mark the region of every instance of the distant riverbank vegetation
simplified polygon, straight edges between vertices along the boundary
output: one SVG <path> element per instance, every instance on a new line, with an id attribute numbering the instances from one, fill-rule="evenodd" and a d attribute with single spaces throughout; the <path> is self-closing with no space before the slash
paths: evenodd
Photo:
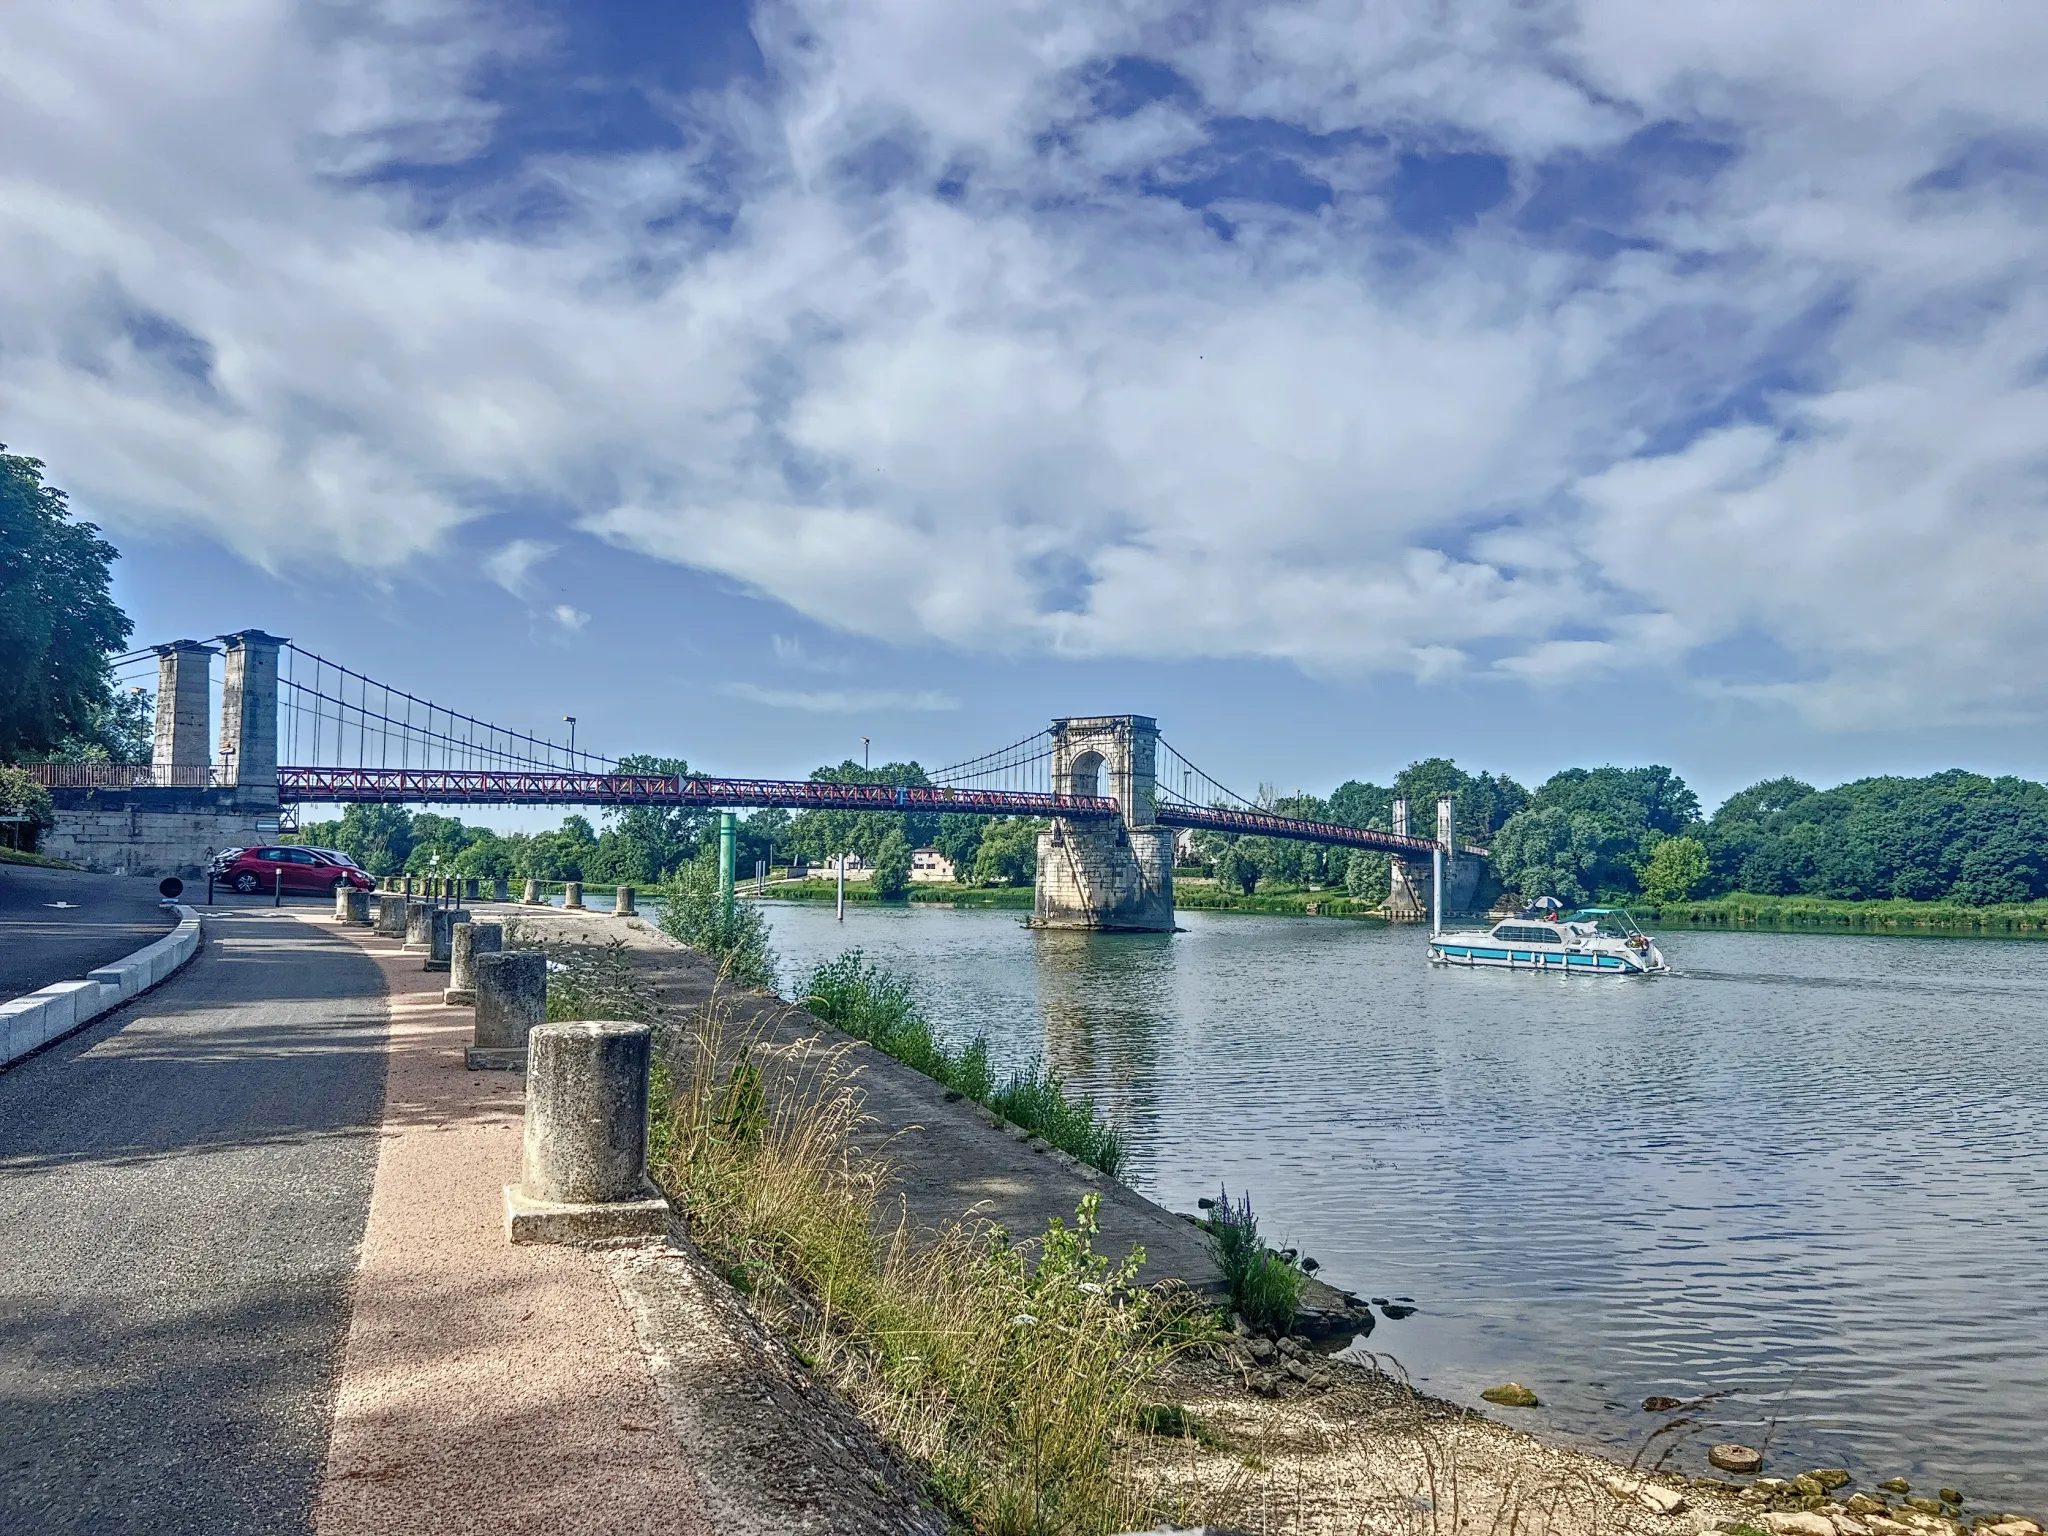
<path id="1" fill-rule="evenodd" d="M 1452 795 L 1460 841 L 1488 848 L 1486 901 L 1552 895 L 1569 905 L 1608 901 L 1664 910 L 1668 922 L 1818 923 L 1823 902 L 1843 924 L 2032 931 L 2037 918 L 2023 908 L 2048 899 L 2048 785 L 1953 770 L 1918 778 L 1872 777 L 1824 790 L 1791 778 L 1767 779 L 1732 796 L 1708 817 L 1682 778 L 1665 766 L 1568 768 L 1529 790 L 1504 774 L 1468 773 L 1446 758 L 1414 762 L 1386 786 L 1350 780 L 1327 796 L 1262 794 L 1274 812 L 1360 827 L 1391 828 L 1393 800 L 1407 798 L 1415 835 L 1433 836 L 1437 795 Z M 344 849 L 373 874 L 430 874 L 634 884 L 652 890 L 716 846 L 715 815 L 643 806 L 604 814 L 602 829 L 574 814 L 552 832 L 504 835 L 448 817 L 381 806 L 353 806 L 337 821 L 305 825 L 301 841 Z M 1040 821 L 922 813 L 813 811 L 795 814 L 769 809 L 740 818 L 737 866 L 743 886 L 760 862 L 779 869 L 853 852 L 874 866 L 874 878 L 848 883 L 850 901 L 912 900 L 964 905 L 1028 906 Z M 1182 907 L 1360 916 L 1375 910 L 1388 890 L 1387 855 L 1290 841 L 1200 832 L 1186 855 L 1215 885 L 1184 879 L 1177 895 Z M 864 770 L 851 761 L 813 772 L 813 780 L 922 784 L 926 777 L 914 762 Z M 911 884 L 909 852 L 934 846 L 960 873 L 955 883 Z M 773 887 L 774 894 L 805 900 L 837 894 L 829 880 Z M 628 770 L 687 773 L 679 759 L 627 758 Z M 1888 903 L 1886 910 L 1851 920 L 1848 904 Z M 1909 917 L 1902 904 L 1932 904 L 1958 915 L 1945 919 L 1925 906 Z"/>
<path id="2" fill-rule="evenodd" d="M 1460 841 L 1489 848 L 1490 897 L 1555 896 L 1567 904 L 1636 902 L 1697 922 L 1814 923 L 1823 911 L 1849 926 L 1983 927 L 2026 932 L 2038 919 L 2024 908 L 2048 898 L 2048 786 L 2011 777 L 1992 778 L 1956 769 L 1920 778 L 1875 777 L 1824 790 L 1791 778 L 1770 779 L 1738 792 L 1707 818 L 1685 781 L 1666 767 L 1565 769 L 1530 791 L 1504 775 L 1469 775 L 1445 758 L 1414 763 L 1388 786 L 1348 782 L 1327 798 L 1265 796 L 1274 811 L 1361 826 L 1390 828 L 1392 799 L 1407 796 L 1417 835 L 1433 836 L 1436 797 L 1453 795 Z M 1386 891 L 1386 857 L 1268 839 L 1201 834 L 1195 848 L 1221 885 L 1251 894 L 1278 882 L 1298 891 L 1330 890 L 1369 900 Z M 1883 903 L 1883 909 L 1854 919 L 1852 904 Z"/>

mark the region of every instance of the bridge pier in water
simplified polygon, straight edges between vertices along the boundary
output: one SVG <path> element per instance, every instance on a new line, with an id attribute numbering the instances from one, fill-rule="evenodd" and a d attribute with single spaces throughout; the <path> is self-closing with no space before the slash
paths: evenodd
<path id="1" fill-rule="evenodd" d="M 1157 720 L 1140 715 L 1055 719 L 1052 729 L 1052 785 L 1055 795 L 1113 796 L 1124 813 L 1115 820 L 1079 820 L 1057 817 L 1039 837 L 1032 927 L 1167 933 L 1175 928 L 1173 888 L 1175 832 L 1154 822 L 1153 812 L 1158 740 Z"/>

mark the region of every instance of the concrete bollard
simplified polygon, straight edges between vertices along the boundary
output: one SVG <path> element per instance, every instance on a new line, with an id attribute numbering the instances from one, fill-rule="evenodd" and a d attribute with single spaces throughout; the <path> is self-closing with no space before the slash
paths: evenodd
<path id="1" fill-rule="evenodd" d="M 504 877 L 497 877 L 493 883 L 493 901 L 501 904 L 509 901 L 509 887 L 508 880 Z"/>
<path id="2" fill-rule="evenodd" d="M 521 900 L 524 905 L 536 905 L 540 903 L 539 890 L 539 882 L 529 879 L 524 882 Z"/>
<path id="3" fill-rule="evenodd" d="M 463 921 L 455 924 L 451 931 L 449 986 L 444 991 L 444 1003 L 452 1005 L 471 1005 L 475 1003 L 474 958 L 479 955 L 501 953 L 503 948 L 503 927 L 498 923 Z"/>
<path id="4" fill-rule="evenodd" d="M 629 885 L 619 885 L 616 889 L 614 916 L 631 917 L 636 915 L 636 892 L 634 887 Z"/>
<path id="5" fill-rule="evenodd" d="M 350 926 L 364 926 L 370 922 L 370 892 L 343 886 L 337 888 L 335 894 L 335 918 L 337 922 Z"/>
<path id="6" fill-rule="evenodd" d="M 476 1009 L 474 1043 L 465 1053 L 466 1065 L 472 1070 L 499 1069 L 526 1070 L 528 1032 L 546 1020 L 546 956 L 539 950 L 476 954 L 472 959 L 472 975 Z"/>
<path id="7" fill-rule="evenodd" d="M 583 909 L 582 883 L 578 881 L 569 881 L 564 883 L 564 909 Z"/>
<path id="8" fill-rule="evenodd" d="M 587 1244 L 613 1238 L 659 1234 L 667 1228 L 668 1206 L 646 1176 L 650 1031 L 643 1025 L 612 1020 L 543 1024 L 530 1037 L 520 1184 L 505 1186 L 507 1236 L 512 1243 Z"/>
<path id="9" fill-rule="evenodd" d="M 406 951 L 429 952 L 432 944 L 432 916 L 434 909 L 430 902 L 414 896 L 406 902 L 404 939 L 402 948 Z"/>
<path id="10" fill-rule="evenodd" d="M 465 878 L 461 884 L 461 891 L 458 899 L 465 901 L 475 901 L 480 899 L 480 880 L 475 878 Z"/>
<path id="11" fill-rule="evenodd" d="M 452 932 L 455 925 L 469 922 L 470 915 L 466 909 L 455 907 L 433 909 L 430 921 L 430 947 L 423 968 L 432 971 L 450 970 L 452 954 Z"/>
<path id="12" fill-rule="evenodd" d="M 404 940 L 407 898 L 394 892 L 380 894 L 377 904 L 374 931 L 380 936 Z"/>

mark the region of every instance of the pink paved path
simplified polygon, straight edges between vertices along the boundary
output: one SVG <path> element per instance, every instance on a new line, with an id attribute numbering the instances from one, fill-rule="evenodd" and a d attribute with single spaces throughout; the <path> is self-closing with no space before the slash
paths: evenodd
<path id="1" fill-rule="evenodd" d="M 348 930 L 385 971 L 391 1014 L 382 1138 L 315 1529 L 327 1536 L 413 1532 L 661 1532 L 681 1536 L 708 1531 L 695 1485 L 623 1308 L 602 1268 L 578 1249 L 510 1246 L 503 1234 L 501 1188 L 519 1177 L 522 1076 L 464 1070 L 462 1051 L 472 1030 L 471 1010 L 441 1005 L 445 975 L 423 972 L 419 955 L 400 955 L 395 941 Z"/>

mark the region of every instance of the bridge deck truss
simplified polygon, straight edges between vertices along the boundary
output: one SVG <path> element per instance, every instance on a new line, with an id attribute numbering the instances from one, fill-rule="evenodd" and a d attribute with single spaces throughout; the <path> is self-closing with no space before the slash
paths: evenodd
<path id="1" fill-rule="evenodd" d="M 1121 814 L 1114 798 L 998 790 L 655 775 L 441 769 L 342 768 L 288 766 L 277 769 L 282 804 L 406 803 L 719 808 L 782 808 L 800 810 L 886 811 L 995 816 L 1055 816 L 1075 820 L 1109 820 Z"/>
<path id="2" fill-rule="evenodd" d="M 1252 810 L 1162 803 L 1155 808 L 1155 820 L 1162 825 L 1368 849 L 1408 857 L 1427 857 L 1437 846 L 1433 840 L 1369 828 L 1359 828 Z M 1466 846 L 1461 852 L 1485 857 L 1486 849 Z"/>

